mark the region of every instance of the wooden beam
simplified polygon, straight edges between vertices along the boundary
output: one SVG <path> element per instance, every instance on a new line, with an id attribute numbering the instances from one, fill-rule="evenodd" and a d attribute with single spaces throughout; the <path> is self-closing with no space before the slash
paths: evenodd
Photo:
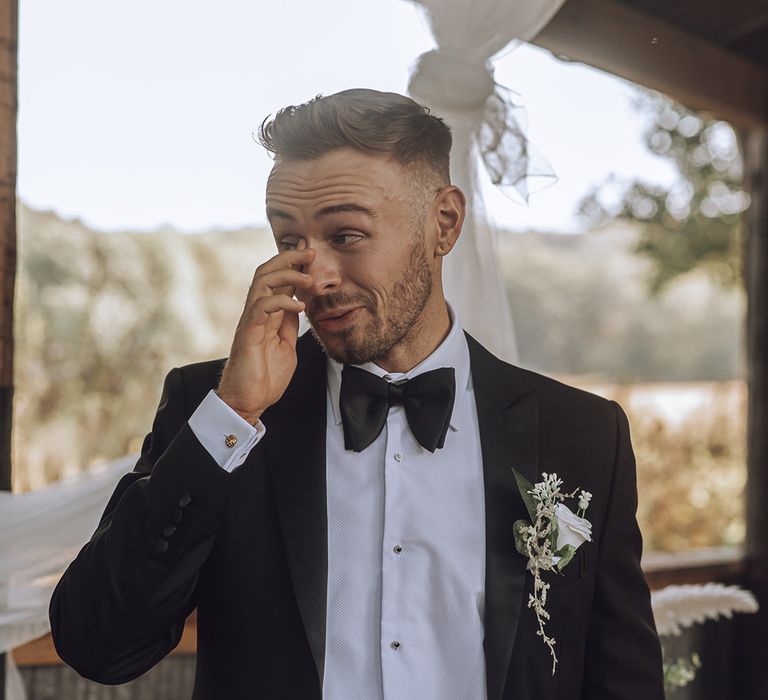
<path id="1" fill-rule="evenodd" d="M 0 489 L 9 491 L 12 487 L 11 456 L 11 434 L 13 387 L 13 304 L 16 270 L 16 174 L 17 152 L 16 132 L 17 110 L 17 44 L 18 10 L 17 0 L 0 0 Z M 5 655 L 0 655 L 0 698 L 5 698 Z"/>
<path id="2" fill-rule="evenodd" d="M 735 584 L 743 581 L 745 570 L 744 552 L 742 547 L 727 546 L 727 547 L 706 548 L 675 552 L 644 552 L 642 560 L 642 566 L 647 583 L 652 591 L 661 589 L 669 585 L 700 584 L 710 582 L 719 582 L 727 584 Z"/>
<path id="3" fill-rule="evenodd" d="M 744 276 L 747 293 L 746 336 L 748 396 L 748 485 L 746 489 L 746 557 L 750 567 L 760 569 L 768 583 L 768 445 L 768 128 L 752 131 L 742 136 L 745 170 L 745 189 L 750 193 L 751 203 L 745 214 L 745 234 L 743 260 Z"/>
<path id="4" fill-rule="evenodd" d="M 768 121 L 768 68 L 749 60 L 654 17 L 612 0 L 567 0 L 554 18 L 531 43 L 552 51 L 557 56 L 584 63 L 664 93 L 692 109 L 706 111 L 737 126 L 749 128 L 764 126 Z"/>
<path id="5" fill-rule="evenodd" d="M 744 700 L 768 698 L 768 677 L 765 673 L 765 640 L 768 636 L 768 483 L 768 128 L 751 130 L 741 136 L 745 167 L 745 187 L 751 196 L 751 206 L 745 213 L 744 276 L 747 294 L 746 334 L 748 394 L 746 513 L 746 533 L 745 550 L 747 567 L 744 583 L 756 596 L 761 609 L 754 615 L 738 616 L 734 621 L 733 675 L 732 682 L 733 696 Z"/>
<path id="6" fill-rule="evenodd" d="M 12 653 L 15 662 L 19 667 L 26 666 L 38 666 L 63 664 L 55 649 L 50 633 L 14 649 Z M 186 621 L 182 637 L 178 645 L 171 651 L 171 655 L 195 655 L 197 648 L 197 615 L 195 611 Z"/>
<path id="7" fill-rule="evenodd" d="M 0 392 L 2 396 L 0 430 L 0 490 L 11 490 L 11 404 L 13 389 L 13 305 L 16 270 L 16 171 L 17 155 L 16 132 L 17 108 L 17 0 L 0 0 L 0 310 Z"/>

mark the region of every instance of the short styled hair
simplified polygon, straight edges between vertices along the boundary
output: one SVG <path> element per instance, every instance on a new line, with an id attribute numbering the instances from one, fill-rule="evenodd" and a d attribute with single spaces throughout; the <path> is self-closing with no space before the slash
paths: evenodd
<path id="1" fill-rule="evenodd" d="M 349 147 L 371 155 L 384 154 L 403 166 L 418 165 L 421 172 L 419 179 L 439 180 L 442 187 L 450 183 L 449 155 L 452 142 L 450 129 L 442 119 L 431 114 L 428 108 L 403 95 L 369 89 L 352 89 L 326 96 L 319 95 L 306 103 L 281 109 L 273 118 L 267 117 L 259 129 L 259 141 L 277 160 L 284 159 L 313 160 L 336 148 Z"/>

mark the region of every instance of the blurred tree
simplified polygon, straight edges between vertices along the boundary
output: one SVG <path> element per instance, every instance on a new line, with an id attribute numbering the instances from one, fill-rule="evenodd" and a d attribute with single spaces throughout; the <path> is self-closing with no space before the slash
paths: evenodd
<path id="1" fill-rule="evenodd" d="M 649 285 L 650 291 L 655 295 L 673 279 L 694 269 L 703 269 L 718 283 L 726 287 L 739 286 L 742 280 L 740 256 L 742 229 L 740 215 L 749 205 L 749 195 L 741 188 L 742 162 L 737 135 L 728 123 L 710 118 L 707 114 L 694 112 L 660 93 L 640 88 L 634 101 L 635 108 L 650 113 L 651 121 L 643 137 L 647 146 L 654 154 L 672 161 L 679 174 L 679 180 L 669 189 L 637 180 L 623 181 L 613 175 L 589 192 L 578 205 L 578 213 L 590 227 L 597 227 L 611 220 L 618 219 L 641 223 L 641 233 L 634 251 L 653 262 Z"/>
<path id="2" fill-rule="evenodd" d="M 169 229 L 151 234 L 123 232 L 106 234 L 93 231 L 77 220 L 64 220 L 53 213 L 19 207 L 20 259 L 16 327 L 15 462 L 14 477 L 16 490 L 31 490 L 55 479 L 76 473 L 93 462 L 110 459 L 138 450 L 143 435 L 148 431 L 165 374 L 174 366 L 226 355 L 255 266 L 270 256 L 274 245 L 268 232 L 259 228 L 188 236 Z"/>
<path id="3" fill-rule="evenodd" d="M 662 295 L 649 296 L 646 282 L 655 266 L 635 253 L 643 226 L 620 222 L 583 235 L 532 233 L 509 233 L 499 248 L 500 264 L 504 271 L 519 347 L 521 365 L 545 373 L 599 376 L 606 380 L 623 382 L 725 380 L 744 376 L 743 359 L 739 342 L 746 298 L 739 288 L 723 289 L 701 271 L 686 275 L 670 283 Z"/>
<path id="4" fill-rule="evenodd" d="M 19 206 L 20 246 L 16 324 L 15 483 L 17 490 L 28 490 L 77 472 L 96 461 L 107 460 L 137 450 L 150 426 L 165 374 L 174 366 L 226 355 L 255 266 L 275 253 L 269 230 L 252 228 L 187 235 L 173 231 L 100 233 L 77 221 Z M 736 338 L 743 313 L 743 299 L 736 288 L 725 292 L 703 275 L 692 275 L 673 283 L 666 294 L 649 299 L 645 286 L 648 262 L 631 253 L 640 226 L 621 224 L 586 236 L 534 233 L 505 234 L 499 253 L 516 321 L 523 365 L 539 371 L 575 375 L 592 374 L 594 380 L 631 382 L 681 380 L 726 380 L 742 376 Z"/>

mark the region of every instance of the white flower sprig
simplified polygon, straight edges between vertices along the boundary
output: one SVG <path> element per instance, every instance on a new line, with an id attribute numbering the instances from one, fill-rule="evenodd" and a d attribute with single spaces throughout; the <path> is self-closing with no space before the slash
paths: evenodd
<path id="1" fill-rule="evenodd" d="M 577 515 L 582 518 L 591 500 L 592 495 L 591 493 L 581 489 L 581 492 L 579 498 Z"/>
<path id="2" fill-rule="evenodd" d="M 529 596 L 528 607 L 534 609 L 539 627 L 537 632 L 549 649 L 553 660 L 552 674 L 556 672 L 557 658 L 555 648 L 556 640 L 546 634 L 545 625 L 551 616 L 546 609 L 547 595 L 550 585 L 542 579 L 542 572 L 556 570 L 559 574 L 571 560 L 579 546 L 586 541 L 591 541 L 591 523 L 583 518 L 591 498 L 590 492 L 580 490 L 577 514 L 572 513 L 563 502 L 568 498 L 574 498 L 579 488 L 570 493 L 562 493 L 560 489 L 562 482 L 555 473 L 542 473 L 543 480 L 532 485 L 526 478 L 513 468 L 518 487 L 532 521 L 517 520 L 513 527 L 516 547 L 519 552 L 528 558 L 527 568 L 533 575 L 533 593 Z"/>

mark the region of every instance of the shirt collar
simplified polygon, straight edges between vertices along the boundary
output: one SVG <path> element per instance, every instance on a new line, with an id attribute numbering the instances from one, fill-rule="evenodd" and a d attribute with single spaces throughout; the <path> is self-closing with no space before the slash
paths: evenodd
<path id="1" fill-rule="evenodd" d="M 461 407 L 467 390 L 471 388 L 470 381 L 470 357 L 465 335 L 454 310 L 450 304 L 446 302 L 451 320 L 451 327 L 449 333 L 439 346 L 426 358 L 412 369 L 404 373 L 389 373 L 371 361 L 357 366 L 389 381 L 409 379 L 427 371 L 443 367 L 455 367 L 456 393 L 450 424 L 452 430 L 457 430 Z M 335 425 L 340 425 L 342 421 L 339 406 L 339 398 L 343 365 L 328 356 L 327 369 L 327 381 Z"/>

